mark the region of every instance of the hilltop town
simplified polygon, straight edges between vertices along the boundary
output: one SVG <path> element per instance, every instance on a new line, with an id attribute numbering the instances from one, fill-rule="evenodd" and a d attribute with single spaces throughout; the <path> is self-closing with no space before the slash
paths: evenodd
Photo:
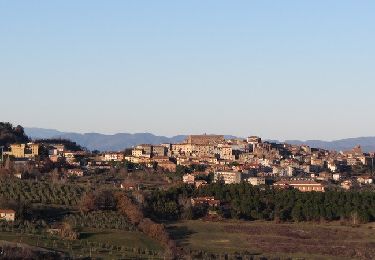
<path id="1" fill-rule="evenodd" d="M 374 107 L 375 85 L 374 61 L 375 57 L 375 1 L 172 1 L 0 1 L 0 91 L 1 95 L 0 142 L 0 259 L 87 260 L 95 259 L 152 260 L 375 260 L 375 125 L 369 112 Z"/>
<path id="2" fill-rule="evenodd" d="M 66 140 L 60 144 L 58 140 L 35 140 L 37 142 L 15 143 L 3 148 L 2 159 L 16 165 L 32 166 L 45 171 L 46 164 L 54 165 L 67 177 L 71 176 L 80 177 L 98 170 L 110 170 L 117 163 L 129 163 L 138 168 L 145 168 L 153 172 L 177 173 L 184 183 L 193 184 L 197 186 L 207 184 L 207 182 L 196 181 L 196 176 L 207 175 L 212 175 L 211 181 L 229 184 L 247 182 L 253 185 L 272 185 L 285 188 L 296 188 L 302 191 L 323 191 L 327 188 L 341 188 L 347 190 L 351 189 L 370 188 L 373 181 L 374 153 L 364 153 L 359 145 L 348 151 L 332 151 L 301 145 L 292 145 L 285 143 L 277 143 L 263 142 L 261 138 L 256 136 L 251 136 L 245 139 L 225 139 L 223 135 L 205 135 L 190 135 L 184 142 L 175 144 L 165 143 L 157 145 L 145 144 L 140 144 L 131 149 L 116 152 L 112 151 L 100 153 L 96 151 L 93 153 L 78 146 L 71 150 Z M 25 173 L 21 170 L 15 174 L 20 177 Z M 180 173 L 185 173 L 182 177 Z"/>
<path id="3" fill-rule="evenodd" d="M 192 246 L 189 250 L 182 248 L 178 228 L 193 230 L 199 234 L 202 221 L 215 231 L 220 222 L 225 227 L 232 225 L 237 229 L 237 221 L 246 221 L 242 225 L 251 229 L 260 227 L 248 221 L 263 221 L 262 229 L 274 225 L 273 230 L 286 227 L 271 223 L 293 223 L 289 228 L 301 228 L 298 223 L 305 222 L 322 223 L 340 221 L 340 225 L 349 226 L 366 225 L 375 221 L 375 186 L 373 182 L 374 153 L 364 153 L 359 145 L 348 151 L 330 151 L 305 145 L 295 145 L 262 141 L 261 137 L 251 136 L 245 139 L 227 139 L 222 135 L 189 135 L 182 143 L 140 144 L 130 149 L 104 152 L 90 151 L 69 140 L 57 139 L 32 140 L 25 135 L 21 126 L 14 127 L 8 123 L 2 123 L 0 177 L 0 238 L 13 242 L 27 234 L 32 238 L 27 244 L 65 253 L 61 257 L 94 255 L 100 257 L 110 252 L 126 259 L 152 257 L 156 259 L 181 257 L 187 255 L 195 259 L 206 259 L 207 254 L 216 252 L 211 259 L 218 259 L 234 252 L 217 253 L 215 247 L 221 247 L 214 242 L 212 251 Z M 115 236 L 120 232 L 121 236 L 140 236 L 131 248 L 116 238 L 104 243 L 106 231 Z M 285 248 L 276 249 L 270 246 L 265 249 L 259 244 L 257 248 L 263 248 L 262 255 L 266 253 L 295 252 Z M 232 257 L 249 257 L 253 255 L 242 251 Z M 344 250 L 333 255 L 346 257 L 352 253 Z M 326 248 L 326 255 L 333 254 L 331 248 Z M 308 248 L 301 248 L 298 252 L 307 252 Z M 361 254 L 362 250 L 355 247 L 356 253 Z M 366 254 L 373 255 L 372 251 L 365 250 Z M 55 252 L 38 251 L 39 254 Z M 243 234 L 239 229 L 236 234 Z M 10 230 L 14 231 L 10 237 Z"/>

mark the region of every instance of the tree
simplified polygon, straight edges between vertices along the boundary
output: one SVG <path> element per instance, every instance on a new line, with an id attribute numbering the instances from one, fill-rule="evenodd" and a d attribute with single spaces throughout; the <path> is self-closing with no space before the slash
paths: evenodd
<path id="1" fill-rule="evenodd" d="M 56 168 L 52 171 L 51 175 L 51 179 L 53 183 L 58 183 L 58 182 L 60 178 L 59 170 Z"/>
<path id="2" fill-rule="evenodd" d="M 95 204 L 98 210 L 115 210 L 117 205 L 117 202 L 112 191 L 108 190 L 103 190 L 98 192 L 97 192 L 94 197 L 95 197 Z"/>
<path id="3" fill-rule="evenodd" d="M 351 221 L 352 225 L 356 226 L 357 225 L 358 225 L 360 221 L 359 220 L 359 215 L 357 211 L 354 211 L 352 212 L 350 218 L 351 216 Z"/>
<path id="4" fill-rule="evenodd" d="M 126 178 L 128 174 L 128 170 L 127 167 L 121 167 L 119 171 L 119 176 L 120 174 L 121 178 Z"/>
<path id="5" fill-rule="evenodd" d="M 13 163 L 9 157 L 7 157 L 6 161 L 5 159 L 5 164 L 4 168 L 9 171 L 12 171 L 13 169 Z"/>
<path id="6" fill-rule="evenodd" d="M 115 195 L 117 202 L 117 208 L 119 212 L 127 217 L 133 225 L 139 225 L 143 218 L 144 217 L 142 212 L 138 206 L 133 203 L 131 199 L 124 194 L 120 192 L 116 194 Z"/>
<path id="7" fill-rule="evenodd" d="M 127 195 L 121 192 L 115 194 L 117 202 L 117 207 L 119 212 L 127 217 L 133 225 L 137 226 L 141 231 L 147 235 L 152 238 L 157 239 L 166 247 L 167 251 L 170 255 L 173 259 L 176 253 L 176 248 L 175 244 L 171 241 L 167 232 L 164 225 L 155 223 L 150 218 L 144 218 L 142 211 Z"/>
<path id="8" fill-rule="evenodd" d="M 8 147 L 10 144 L 19 143 L 25 143 L 29 141 L 29 139 L 24 132 L 23 126 L 19 126 L 19 125 L 15 127 L 14 128 L 12 124 L 4 122 L 0 122 L 0 146 L 4 146 Z"/>
<path id="9" fill-rule="evenodd" d="M 180 195 L 178 201 L 178 203 L 181 209 L 181 219 L 183 219 L 188 220 L 193 218 L 193 209 L 191 201 L 191 199 L 187 197 Z"/>
<path id="10" fill-rule="evenodd" d="M 62 238 L 71 240 L 75 240 L 79 238 L 79 234 L 75 231 L 69 223 L 65 222 L 64 222 L 61 227 L 61 229 L 60 234 Z"/>
<path id="11" fill-rule="evenodd" d="M 91 211 L 97 210 L 97 208 L 95 202 L 95 196 L 91 193 L 87 193 L 89 194 L 86 194 L 82 197 L 80 202 L 79 203 L 79 208 L 81 212 L 87 213 Z"/>

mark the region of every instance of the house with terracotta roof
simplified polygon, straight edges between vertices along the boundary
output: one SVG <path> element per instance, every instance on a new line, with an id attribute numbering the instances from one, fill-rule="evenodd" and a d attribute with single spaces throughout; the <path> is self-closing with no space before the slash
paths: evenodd
<path id="1" fill-rule="evenodd" d="M 352 181 L 350 180 L 344 180 L 340 185 L 343 189 L 348 190 L 350 190 L 353 185 Z"/>
<path id="2" fill-rule="evenodd" d="M 169 157 L 167 156 L 155 156 L 152 158 L 152 162 L 153 161 L 157 163 L 169 162 Z"/>
<path id="3" fill-rule="evenodd" d="M 251 177 L 247 178 L 247 182 L 254 186 L 261 185 L 265 185 L 266 181 L 265 182 L 265 177 L 260 177 L 256 176 L 258 177 Z"/>
<path id="4" fill-rule="evenodd" d="M 325 186 L 320 183 L 316 182 L 312 180 L 281 180 L 283 181 L 279 181 L 273 184 L 274 187 L 283 188 L 292 188 L 297 189 L 302 192 L 308 192 L 312 191 L 323 192 L 325 191 Z"/>
<path id="5" fill-rule="evenodd" d="M 195 183 L 194 182 L 196 188 L 197 188 L 207 185 L 207 181 L 203 180 L 196 180 Z"/>
<path id="6" fill-rule="evenodd" d="M 84 175 L 84 171 L 82 169 L 76 168 L 74 169 L 68 169 L 66 173 L 68 176 L 72 176 L 83 177 Z"/>
<path id="7" fill-rule="evenodd" d="M 0 209 L 0 220 L 4 220 L 9 222 L 13 222 L 15 221 L 15 217 L 16 213 L 14 210 L 10 209 Z"/>
<path id="8" fill-rule="evenodd" d="M 211 207 L 219 207 L 220 205 L 220 200 L 216 200 L 213 196 L 205 196 L 207 197 L 202 197 L 192 198 L 191 200 L 192 206 L 201 205 L 207 205 Z"/>
<path id="9" fill-rule="evenodd" d="M 137 189 L 137 184 L 133 182 L 129 182 L 125 181 L 122 184 L 121 182 L 120 188 L 125 190 L 128 191 L 132 191 Z"/>
<path id="10" fill-rule="evenodd" d="M 106 152 L 108 153 L 104 153 L 103 158 L 102 160 L 105 161 L 109 162 L 114 161 L 119 162 L 124 160 L 124 154 L 120 152 Z"/>
<path id="11" fill-rule="evenodd" d="M 193 185 L 195 181 L 195 176 L 191 174 L 186 174 L 184 175 L 183 176 L 183 182 L 187 184 L 191 184 Z"/>
<path id="12" fill-rule="evenodd" d="M 227 171 L 218 171 L 214 173 L 214 182 L 218 182 L 222 181 L 226 184 L 229 184 L 240 183 L 242 179 L 242 174 L 241 172 Z"/>

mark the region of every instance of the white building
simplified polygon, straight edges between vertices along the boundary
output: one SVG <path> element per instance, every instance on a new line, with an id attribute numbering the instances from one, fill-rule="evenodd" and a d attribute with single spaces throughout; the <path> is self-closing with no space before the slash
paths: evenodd
<path id="1" fill-rule="evenodd" d="M 189 184 L 194 184 L 195 180 L 195 176 L 191 174 L 187 174 L 183 175 L 183 182 Z"/>
<path id="2" fill-rule="evenodd" d="M 358 183 L 363 184 L 372 184 L 373 182 L 373 178 L 370 176 L 361 176 L 357 177 L 357 179 Z"/>
<path id="3" fill-rule="evenodd" d="M 341 179 L 341 174 L 339 173 L 334 173 L 332 176 L 333 180 L 338 181 Z"/>
<path id="4" fill-rule="evenodd" d="M 336 172 L 338 169 L 337 164 L 333 162 L 329 162 L 327 166 L 328 166 L 328 169 L 332 172 Z"/>
<path id="5" fill-rule="evenodd" d="M 249 177 L 247 180 L 250 184 L 254 186 L 261 185 L 265 185 L 265 178 L 263 177 Z"/>
<path id="6" fill-rule="evenodd" d="M 136 148 L 132 150 L 132 156 L 137 157 L 141 157 L 143 154 L 143 150 L 138 148 Z"/>
<path id="7" fill-rule="evenodd" d="M 230 184 L 239 183 L 241 182 L 242 176 L 241 172 L 222 171 L 218 172 L 215 172 L 214 175 L 214 182 L 217 182 L 222 181 L 226 184 Z"/>
<path id="8" fill-rule="evenodd" d="M 15 216 L 16 212 L 14 210 L 8 209 L 0 209 L 0 220 L 4 220 L 8 222 L 14 222 L 15 220 Z"/>
<path id="9" fill-rule="evenodd" d="M 105 153 L 103 157 L 103 161 L 109 162 L 114 161 L 120 161 L 124 160 L 124 154 L 120 153 Z"/>

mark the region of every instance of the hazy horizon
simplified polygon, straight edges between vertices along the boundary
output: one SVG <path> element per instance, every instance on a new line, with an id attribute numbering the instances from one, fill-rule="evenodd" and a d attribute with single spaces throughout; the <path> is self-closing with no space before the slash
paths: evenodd
<path id="1" fill-rule="evenodd" d="M 239 138 L 245 138 L 255 134 L 249 134 L 245 136 L 237 136 L 230 133 L 213 132 L 189 133 L 177 133 L 170 135 L 165 135 L 156 133 L 151 131 L 141 132 L 131 132 L 127 131 L 113 132 L 106 132 L 108 133 L 103 132 L 93 131 L 83 132 L 64 130 L 49 128 L 24 126 L 24 128 L 29 129 L 31 128 L 34 129 L 50 130 L 57 131 L 64 133 L 85 134 L 101 134 L 105 135 L 126 134 L 152 134 L 156 136 L 164 136 L 169 138 L 182 135 L 207 134 L 213 134 L 229 136 L 235 136 Z M 318 139 L 314 138 L 310 139 L 285 139 L 271 138 L 264 136 L 260 135 L 256 135 L 262 138 L 264 140 L 276 140 L 281 142 L 289 140 L 304 141 L 324 141 L 328 142 L 337 141 L 343 139 L 360 138 L 375 137 L 375 136 L 354 136 L 335 139 Z"/>
<path id="2" fill-rule="evenodd" d="M 375 93 L 375 15 L 375 1 L 302 1 L 190 1 L 186 2 L 166 1 L 43 1 L 37 3 L 30 1 L 0 1 L 0 90 L 3 96 L 0 113 L 0 120 L 22 125 L 56 129 L 71 132 L 128 133 L 147 132 L 165 136 L 180 134 L 222 133 L 238 136 L 258 135 L 266 139 L 289 140 L 334 140 L 353 137 L 375 136 L 375 125 L 371 117 Z"/>

